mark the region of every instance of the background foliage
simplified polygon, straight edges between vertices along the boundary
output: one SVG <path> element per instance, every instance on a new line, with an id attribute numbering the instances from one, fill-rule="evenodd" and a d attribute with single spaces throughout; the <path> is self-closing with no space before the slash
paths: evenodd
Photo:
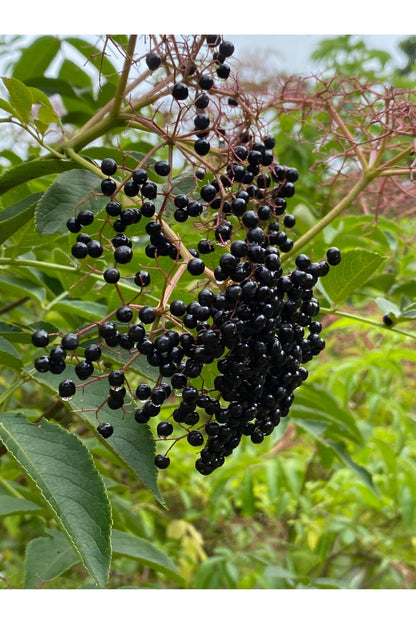
<path id="1" fill-rule="evenodd" d="M 241 63 L 241 83 L 257 95 L 259 107 L 268 117 L 282 160 L 302 173 L 292 203 L 299 237 L 313 233 L 304 245 L 318 255 L 331 244 L 343 249 L 343 263 L 320 294 L 327 347 L 318 360 L 309 363 L 310 378 L 298 393 L 289 418 L 259 448 L 243 443 L 219 472 L 204 478 L 193 471 L 194 453 L 181 447 L 181 458 L 157 479 L 146 458 L 154 453 L 148 438 L 144 438 L 142 454 L 133 456 L 126 444 L 131 434 L 126 425 L 114 447 L 91 435 L 88 418 L 72 413 L 56 396 L 56 382 L 34 374 L 31 332 L 41 326 L 68 328 L 100 318 L 113 303 L 105 290 L 94 290 L 88 280 L 78 282 L 63 218 L 77 201 L 77 193 L 92 182 L 81 163 L 41 158 L 57 124 L 74 133 L 117 93 L 118 73 L 110 57 L 101 56 L 103 39 L 94 48 L 82 39 L 44 36 L 23 48 L 19 36 L 2 42 L 16 54 L 8 69 L 0 104 L 5 120 L 15 115 L 14 129 L 2 124 L 1 176 L 0 339 L 1 389 L 0 512 L 4 529 L 0 537 L 0 582 L 4 587 L 35 588 L 123 587 L 216 589 L 345 588 L 416 588 L 416 458 L 414 318 L 416 314 L 413 160 L 414 96 L 408 93 L 414 82 L 415 40 L 409 37 L 401 46 L 410 59 L 406 67 L 393 69 L 387 52 L 367 49 L 361 41 L 347 36 L 323 41 L 313 55 L 324 67 L 320 78 L 284 78 L 271 90 L 267 75 L 255 85 Z M 152 136 L 145 132 L 112 128 L 96 141 L 78 147 L 83 158 L 119 157 L 118 147 L 137 154 L 152 149 Z M 82 514 L 90 505 L 94 495 L 97 515 L 112 513 L 112 553 L 104 534 L 102 544 L 79 534 L 79 523 L 72 520 L 74 501 Z M 68 451 L 51 464 L 42 460 L 44 448 L 59 434 Z M 59 176 L 64 192 L 52 213 L 44 198 Z M 28 438 L 24 425 L 42 416 L 47 425 Z M 91 487 L 85 502 L 69 489 L 74 480 Z M 184 233 L 189 248 L 199 239 L 190 226 Z M 363 161 L 373 164 L 372 175 L 363 176 Z M 332 213 L 355 188 L 345 209 Z M 42 496 L 27 475 L 42 481 Z M 114 38 L 116 47 L 128 44 L 126 36 Z M 151 295 L 158 299 L 162 285 L 156 282 Z M 178 166 L 178 184 L 189 184 Z M 68 509 L 58 492 L 63 490 L 69 495 Z M 104 205 L 96 202 L 92 209 L 97 213 Z M 95 521 L 89 515 L 83 527 Z M 67 535 L 78 545 L 76 553 Z"/>

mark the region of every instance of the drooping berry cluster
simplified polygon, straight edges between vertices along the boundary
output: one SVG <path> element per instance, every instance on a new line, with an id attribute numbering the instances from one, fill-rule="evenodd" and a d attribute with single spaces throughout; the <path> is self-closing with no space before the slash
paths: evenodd
<path id="1" fill-rule="evenodd" d="M 195 162 L 191 160 L 195 187 L 187 193 L 174 193 L 171 161 L 143 159 L 134 170 L 119 166 L 111 157 L 101 161 L 101 193 L 110 199 L 94 235 L 81 231 L 84 227 L 94 228 L 96 218 L 90 210 L 82 210 L 68 219 L 67 228 L 76 238 L 71 247 L 72 255 L 117 291 L 121 305 L 98 323 L 61 337 L 61 341 L 34 361 L 38 372 L 63 373 L 69 353 L 79 382 L 67 378 L 59 386 L 59 396 L 68 401 L 85 380 L 108 377 L 109 389 L 106 404 L 111 410 L 125 409 L 135 403 L 134 418 L 138 424 L 151 423 L 157 440 L 165 440 L 169 448 L 155 457 L 156 467 L 165 468 L 170 464 L 169 451 L 184 437 L 192 447 L 201 449 L 195 468 L 205 476 L 223 464 L 245 435 L 258 445 L 288 415 L 295 391 L 309 375 L 304 365 L 321 352 L 325 345 L 317 317 L 320 306 L 312 291 L 317 281 L 342 260 L 338 248 L 329 249 L 325 258 L 314 261 L 303 253 L 296 256 L 294 268 L 285 271 L 281 255 L 291 251 L 295 242 L 289 232 L 297 224 L 294 216 L 286 213 L 287 199 L 294 196 L 298 170 L 280 164 L 274 152 L 275 140 L 271 135 L 245 130 L 218 144 L 222 165 L 215 169 L 207 162 L 208 175 L 203 168 L 204 159 L 210 151 L 209 133 L 226 137 L 203 111 L 210 104 L 207 92 L 214 88 L 214 73 L 223 80 L 231 73 L 226 60 L 234 52 L 234 46 L 217 35 L 207 35 L 206 41 L 214 56 L 210 65 L 201 72 L 190 72 L 187 83 L 175 82 L 170 96 L 180 102 L 189 98 L 189 88 L 195 88 Z M 106 349 L 131 354 L 130 363 L 140 356 L 159 373 L 156 385 L 128 383 L 129 365 L 102 373 Z M 139 250 L 137 238 L 156 271 L 161 257 L 178 266 L 177 278 L 167 278 L 162 298 L 157 306 L 149 297 L 152 281 L 149 267 L 131 266 Z M 194 250 L 181 239 L 181 224 L 192 218 L 202 234 Z M 32 335 L 33 346 L 48 348 L 51 336 L 42 329 Z M 152 72 L 162 65 L 157 51 L 147 54 L 145 63 Z M 106 439 L 113 434 L 112 424 L 100 422 L 96 430 Z M 188 304 L 176 295 L 183 283 L 194 296 Z M 168 420 L 158 420 L 163 404 L 173 406 Z M 136 289 L 128 301 L 120 288 L 124 283 Z M 94 268 L 96 257 L 109 264 L 104 270 Z M 168 178 L 169 184 L 158 184 L 157 177 Z"/>

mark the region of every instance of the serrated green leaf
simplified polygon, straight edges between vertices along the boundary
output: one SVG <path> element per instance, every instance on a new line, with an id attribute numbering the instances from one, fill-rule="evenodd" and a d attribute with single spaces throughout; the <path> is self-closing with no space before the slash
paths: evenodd
<path id="1" fill-rule="evenodd" d="M 29 121 L 31 113 L 32 103 L 32 98 L 28 89 L 24 83 L 14 78 L 3 78 L 3 82 L 9 93 L 10 103 L 16 112 L 19 118 L 24 122 Z"/>
<path id="2" fill-rule="evenodd" d="M 26 549 L 24 566 L 25 568 L 24 589 L 35 589 L 43 586 L 43 584 L 54 579 L 62 574 L 72 566 L 80 561 L 79 557 L 64 533 L 53 529 L 47 530 L 47 535 L 32 540 L 28 545 Z"/>
<path id="3" fill-rule="evenodd" d="M 33 217 L 35 210 L 35 206 L 40 199 L 43 193 L 36 193 L 8 207 L 0 213 L 0 244 L 4 242 Z"/>
<path id="4" fill-rule="evenodd" d="M 100 193 L 100 177 L 91 172 L 84 170 L 75 170 L 61 173 L 45 193 L 38 204 L 35 213 L 36 228 L 40 234 L 52 234 L 58 232 L 67 233 L 66 223 L 69 218 L 75 216 L 77 209 L 90 210 L 97 215 L 106 205 L 108 199 L 102 196 L 95 196 L 95 193 Z"/>
<path id="5" fill-rule="evenodd" d="M 354 291 L 363 286 L 374 272 L 386 258 L 377 253 L 363 249 L 351 249 L 342 252 L 341 264 L 331 268 L 330 272 L 322 280 L 324 288 L 332 303 L 339 304 L 345 301 Z"/>
<path id="6" fill-rule="evenodd" d="M 61 173 L 69 170 L 78 169 L 81 167 L 79 164 L 71 161 L 53 160 L 42 160 L 38 159 L 17 165 L 10 169 L 0 176 L 0 195 L 13 188 L 28 181 L 41 177 L 57 173 Z"/>
<path id="7" fill-rule="evenodd" d="M 42 510 L 39 506 L 32 502 L 24 498 L 19 498 L 14 496 L 6 495 L 0 495 L 0 516 L 7 516 L 17 514 L 35 512 L 41 512 Z"/>
<path id="8" fill-rule="evenodd" d="M 60 47 L 60 42 L 57 37 L 46 35 L 47 36 L 37 37 L 33 43 L 23 49 L 22 53 L 13 70 L 13 77 L 25 82 L 32 77 L 43 76 L 45 72 L 55 57 Z"/>
<path id="9" fill-rule="evenodd" d="M 85 390 L 79 389 L 71 399 L 70 406 L 95 431 L 100 421 L 112 423 L 114 430 L 112 436 L 105 440 L 100 437 L 100 441 L 107 446 L 128 466 L 133 470 L 147 488 L 152 492 L 159 502 L 163 503 L 163 499 L 157 484 L 157 470 L 154 464 L 155 444 L 151 438 L 150 428 L 146 425 L 138 425 L 134 418 L 135 405 L 125 406 L 125 413 L 121 410 L 111 410 L 105 403 L 99 411 L 99 422 L 95 410 L 105 401 L 109 393 L 108 379 L 98 379 L 86 386 Z M 59 375 L 48 373 L 35 373 L 34 379 L 56 391 L 60 382 L 64 379 L 70 378 L 77 382 L 77 377 L 72 366 L 67 365 L 65 372 Z"/>
<path id="10" fill-rule="evenodd" d="M 132 558 L 153 569 L 158 570 L 179 581 L 183 581 L 174 563 L 161 551 L 148 541 L 144 539 L 128 533 L 123 532 L 113 528 L 112 537 L 112 549 L 114 554 L 123 555 Z"/>
<path id="11" fill-rule="evenodd" d="M 85 567 L 97 583 L 101 586 L 105 585 L 108 575 L 111 557 L 110 539 L 111 531 L 111 510 L 103 483 L 86 448 L 76 435 L 70 433 L 53 423 L 43 420 L 36 425 L 29 422 L 23 414 L 8 413 L 0 415 L 0 439 L 25 472 L 34 482 L 59 523 L 73 544 Z"/>

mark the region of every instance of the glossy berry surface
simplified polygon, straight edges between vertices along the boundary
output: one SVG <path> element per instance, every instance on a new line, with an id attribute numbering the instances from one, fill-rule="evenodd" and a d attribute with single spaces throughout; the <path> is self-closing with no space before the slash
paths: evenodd
<path id="1" fill-rule="evenodd" d="M 338 265 L 341 261 L 341 254 L 340 250 L 336 247 L 332 247 L 327 250 L 327 255 L 326 253 L 328 263 L 332 266 L 334 266 Z"/>
<path id="2" fill-rule="evenodd" d="M 31 338 L 32 342 L 32 344 L 36 347 L 44 347 L 48 345 L 49 343 L 49 335 L 47 331 L 43 329 L 42 329 L 33 333 Z"/>
<path id="3" fill-rule="evenodd" d="M 64 398 L 68 398 L 73 396 L 75 394 L 76 388 L 74 382 L 70 379 L 66 379 L 59 384 L 59 388 L 58 389 L 60 397 Z"/>
<path id="4" fill-rule="evenodd" d="M 103 438 L 110 438 L 114 431 L 113 426 L 109 423 L 103 423 L 99 425 L 96 428 L 98 432 Z"/>
<path id="5" fill-rule="evenodd" d="M 189 93 L 188 88 L 184 83 L 180 82 L 179 82 L 174 85 L 172 92 L 173 97 L 177 100 L 185 100 L 188 96 Z"/>
<path id="6" fill-rule="evenodd" d="M 112 159 L 110 158 L 106 158 L 102 160 L 101 165 L 101 169 L 102 173 L 108 176 L 111 176 L 115 174 L 117 170 L 117 163 Z"/>

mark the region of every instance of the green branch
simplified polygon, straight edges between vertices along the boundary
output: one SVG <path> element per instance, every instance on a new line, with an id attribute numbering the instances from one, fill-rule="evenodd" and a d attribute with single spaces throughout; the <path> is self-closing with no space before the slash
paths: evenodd
<path id="1" fill-rule="evenodd" d="M 299 252 L 299 250 L 312 240 L 316 235 L 327 227 L 330 223 L 344 212 L 362 192 L 366 187 L 376 176 L 375 172 L 369 170 L 362 173 L 359 179 L 346 196 L 331 210 L 323 217 L 307 232 L 298 239 L 294 244 L 292 250 L 285 254 L 282 254 L 282 261 L 283 261 L 293 256 Z"/>

